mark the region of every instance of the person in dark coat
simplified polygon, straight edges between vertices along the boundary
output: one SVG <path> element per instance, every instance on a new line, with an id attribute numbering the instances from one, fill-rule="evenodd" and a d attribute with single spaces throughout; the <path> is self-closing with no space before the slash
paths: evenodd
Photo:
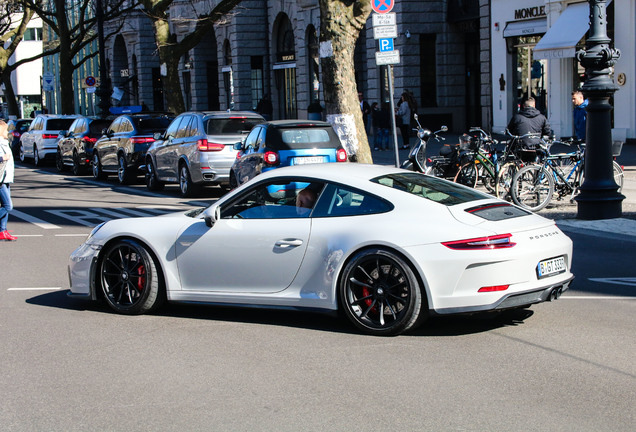
<path id="1" fill-rule="evenodd" d="M 586 109 L 588 102 L 581 91 L 576 90 L 572 92 L 572 101 L 574 106 L 573 113 L 573 117 L 575 137 L 581 141 L 585 141 L 586 137 Z"/>
<path id="2" fill-rule="evenodd" d="M 543 136 L 552 136 L 552 131 L 548 121 L 545 116 L 538 111 L 535 106 L 535 102 L 534 98 L 530 97 L 523 102 L 521 110 L 513 116 L 508 125 L 508 130 L 514 135 L 520 136 L 529 133 L 537 133 Z M 522 144 L 525 149 L 535 150 L 539 142 L 539 138 L 524 138 Z"/>

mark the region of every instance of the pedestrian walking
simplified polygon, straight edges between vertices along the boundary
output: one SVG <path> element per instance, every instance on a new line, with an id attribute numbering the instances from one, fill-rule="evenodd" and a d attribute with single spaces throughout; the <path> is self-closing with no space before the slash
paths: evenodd
<path id="1" fill-rule="evenodd" d="M 14 180 L 14 162 L 11 148 L 8 139 L 8 124 L 0 119 L 0 240 L 5 241 L 14 241 L 18 239 L 7 231 L 7 224 L 9 213 L 13 208 L 10 192 L 10 185 Z"/>
<path id="2" fill-rule="evenodd" d="M 410 148 L 411 117 L 411 114 L 415 108 L 413 99 L 410 96 L 406 91 L 401 94 L 401 96 L 396 113 L 397 119 L 397 123 L 401 132 L 402 138 L 402 148 L 406 149 Z"/>
<path id="3" fill-rule="evenodd" d="M 586 114 L 587 116 L 586 108 L 588 105 L 588 100 L 585 99 L 583 94 L 580 90 L 576 90 L 572 92 L 572 102 L 574 106 L 573 110 L 573 114 L 574 132 L 576 138 L 582 141 L 586 141 Z"/>

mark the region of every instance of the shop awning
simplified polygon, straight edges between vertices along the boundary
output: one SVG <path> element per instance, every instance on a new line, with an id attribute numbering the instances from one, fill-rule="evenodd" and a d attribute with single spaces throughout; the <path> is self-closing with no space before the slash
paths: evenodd
<path id="1" fill-rule="evenodd" d="M 538 34 L 544 34 L 547 30 L 547 21 L 544 17 L 540 19 L 534 19 L 530 20 L 522 21 L 511 22 L 507 23 L 503 33 L 504 38 L 510 37 L 531 35 Z"/>
<path id="2" fill-rule="evenodd" d="M 584 2 L 568 5 L 564 12 L 560 15 L 547 32 L 536 45 L 533 51 L 533 59 L 541 59 L 568 58 L 575 56 L 575 47 L 589 29 L 589 2 Z"/>

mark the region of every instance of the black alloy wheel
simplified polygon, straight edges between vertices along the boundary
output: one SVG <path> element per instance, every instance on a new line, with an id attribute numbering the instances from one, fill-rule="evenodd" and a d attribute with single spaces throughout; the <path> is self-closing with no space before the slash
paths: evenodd
<path id="1" fill-rule="evenodd" d="M 40 159 L 38 151 L 37 146 L 34 145 L 33 150 L 33 159 L 35 166 L 41 166 L 42 162 L 42 160 Z"/>
<path id="2" fill-rule="evenodd" d="M 94 179 L 98 180 L 102 180 L 106 178 L 107 176 L 104 172 L 102 168 L 101 163 L 97 154 L 94 154 L 92 164 L 92 172 Z"/>
<path id="3" fill-rule="evenodd" d="M 354 325 L 366 333 L 381 336 L 397 335 L 417 327 L 426 317 L 425 304 L 419 282 L 407 262 L 402 258 L 391 251 L 383 249 L 368 249 L 360 252 L 353 256 L 341 275 L 339 283 L 339 294 L 341 305 L 345 314 Z"/>
<path id="4" fill-rule="evenodd" d="M 131 183 L 132 177 L 131 169 L 128 165 L 125 156 L 121 153 L 118 158 L 118 180 L 120 184 L 125 185 Z"/>
<path id="5" fill-rule="evenodd" d="M 81 166 L 79 157 L 78 153 L 75 151 L 73 152 L 72 163 L 72 173 L 77 176 L 82 174 L 83 172 L 83 167 Z"/>
<path id="6" fill-rule="evenodd" d="M 134 315 L 146 313 L 156 308 L 164 301 L 165 297 L 155 261 L 145 247 L 136 241 L 128 239 L 122 239 L 109 246 L 100 257 L 98 272 L 99 282 L 106 301 L 111 308 L 122 314 Z"/>
<path id="7" fill-rule="evenodd" d="M 58 172 L 62 172 L 66 171 L 66 167 L 63 162 L 62 153 L 61 155 L 61 151 L 58 147 L 56 154 L 55 161 L 56 168 Z"/>

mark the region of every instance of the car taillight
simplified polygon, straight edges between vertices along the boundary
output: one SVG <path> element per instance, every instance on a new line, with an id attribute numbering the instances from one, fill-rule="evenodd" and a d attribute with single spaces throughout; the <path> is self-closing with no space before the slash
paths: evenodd
<path id="1" fill-rule="evenodd" d="M 95 144 L 97 140 L 97 138 L 87 136 L 87 137 L 82 138 L 82 142 L 83 141 L 88 144 Z"/>
<path id="2" fill-rule="evenodd" d="M 508 289 L 510 285 L 497 285 L 495 286 L 489 286 L 483 287 L 478 290 L 478 292 L 491 292 L 504 291 Z"/>
<path id="3" fill-rule="evenodd" d="M 279 163 L 279 154 L 275 152 L 270 151 L 266 151 L 264 155 L 264 160 L 267 165 L 278 165 Z"/>
<path id="4" fill-rule="evenodd" d="M 54 139 L 58 137 L 58 135 L 54 134 L 42 134 L 42 138 L 45 139 Z"/>
<path id="5" fill-rule="evenodd" d="M 131 137 L 129 141 L 133 144 L 143 144 L 155 142 L 153 137 Z"/>
<path id="6" fill-rule="evenodd" d="M 21 135 L 21 133 L 16 131 L 13 131 L 12 134 L 14 137 L 19 138 Z"/>
<path id="7" fill-rule="evenodd" d="M 212 151 L 212 152 L 219 151 L 223 150 L 225 146 L 224 144 L 212 143 L 208 142 L 207 139 L 201 139 L 197 141 L 197 148 L 198 150 L 203 152 Z"/>
<path id="8" fill-rule="evenodd" d="M 456 241 L 442 242 L 443 245 L 451 249 L 458 250 L 475 250 L 492 249 L 507 248 L 515 246 L 516 243 L 511 242 L 511 234 L 502 234 L 504 235 L 499 235 Z"/>
<path id="9" fill-rule="evenodd" d="M 336 154 L 336 158 L 337 162 L 346 162 L 347 160 L 347 154 L 345 150 L 343 149 L 338 149 Z"/>

